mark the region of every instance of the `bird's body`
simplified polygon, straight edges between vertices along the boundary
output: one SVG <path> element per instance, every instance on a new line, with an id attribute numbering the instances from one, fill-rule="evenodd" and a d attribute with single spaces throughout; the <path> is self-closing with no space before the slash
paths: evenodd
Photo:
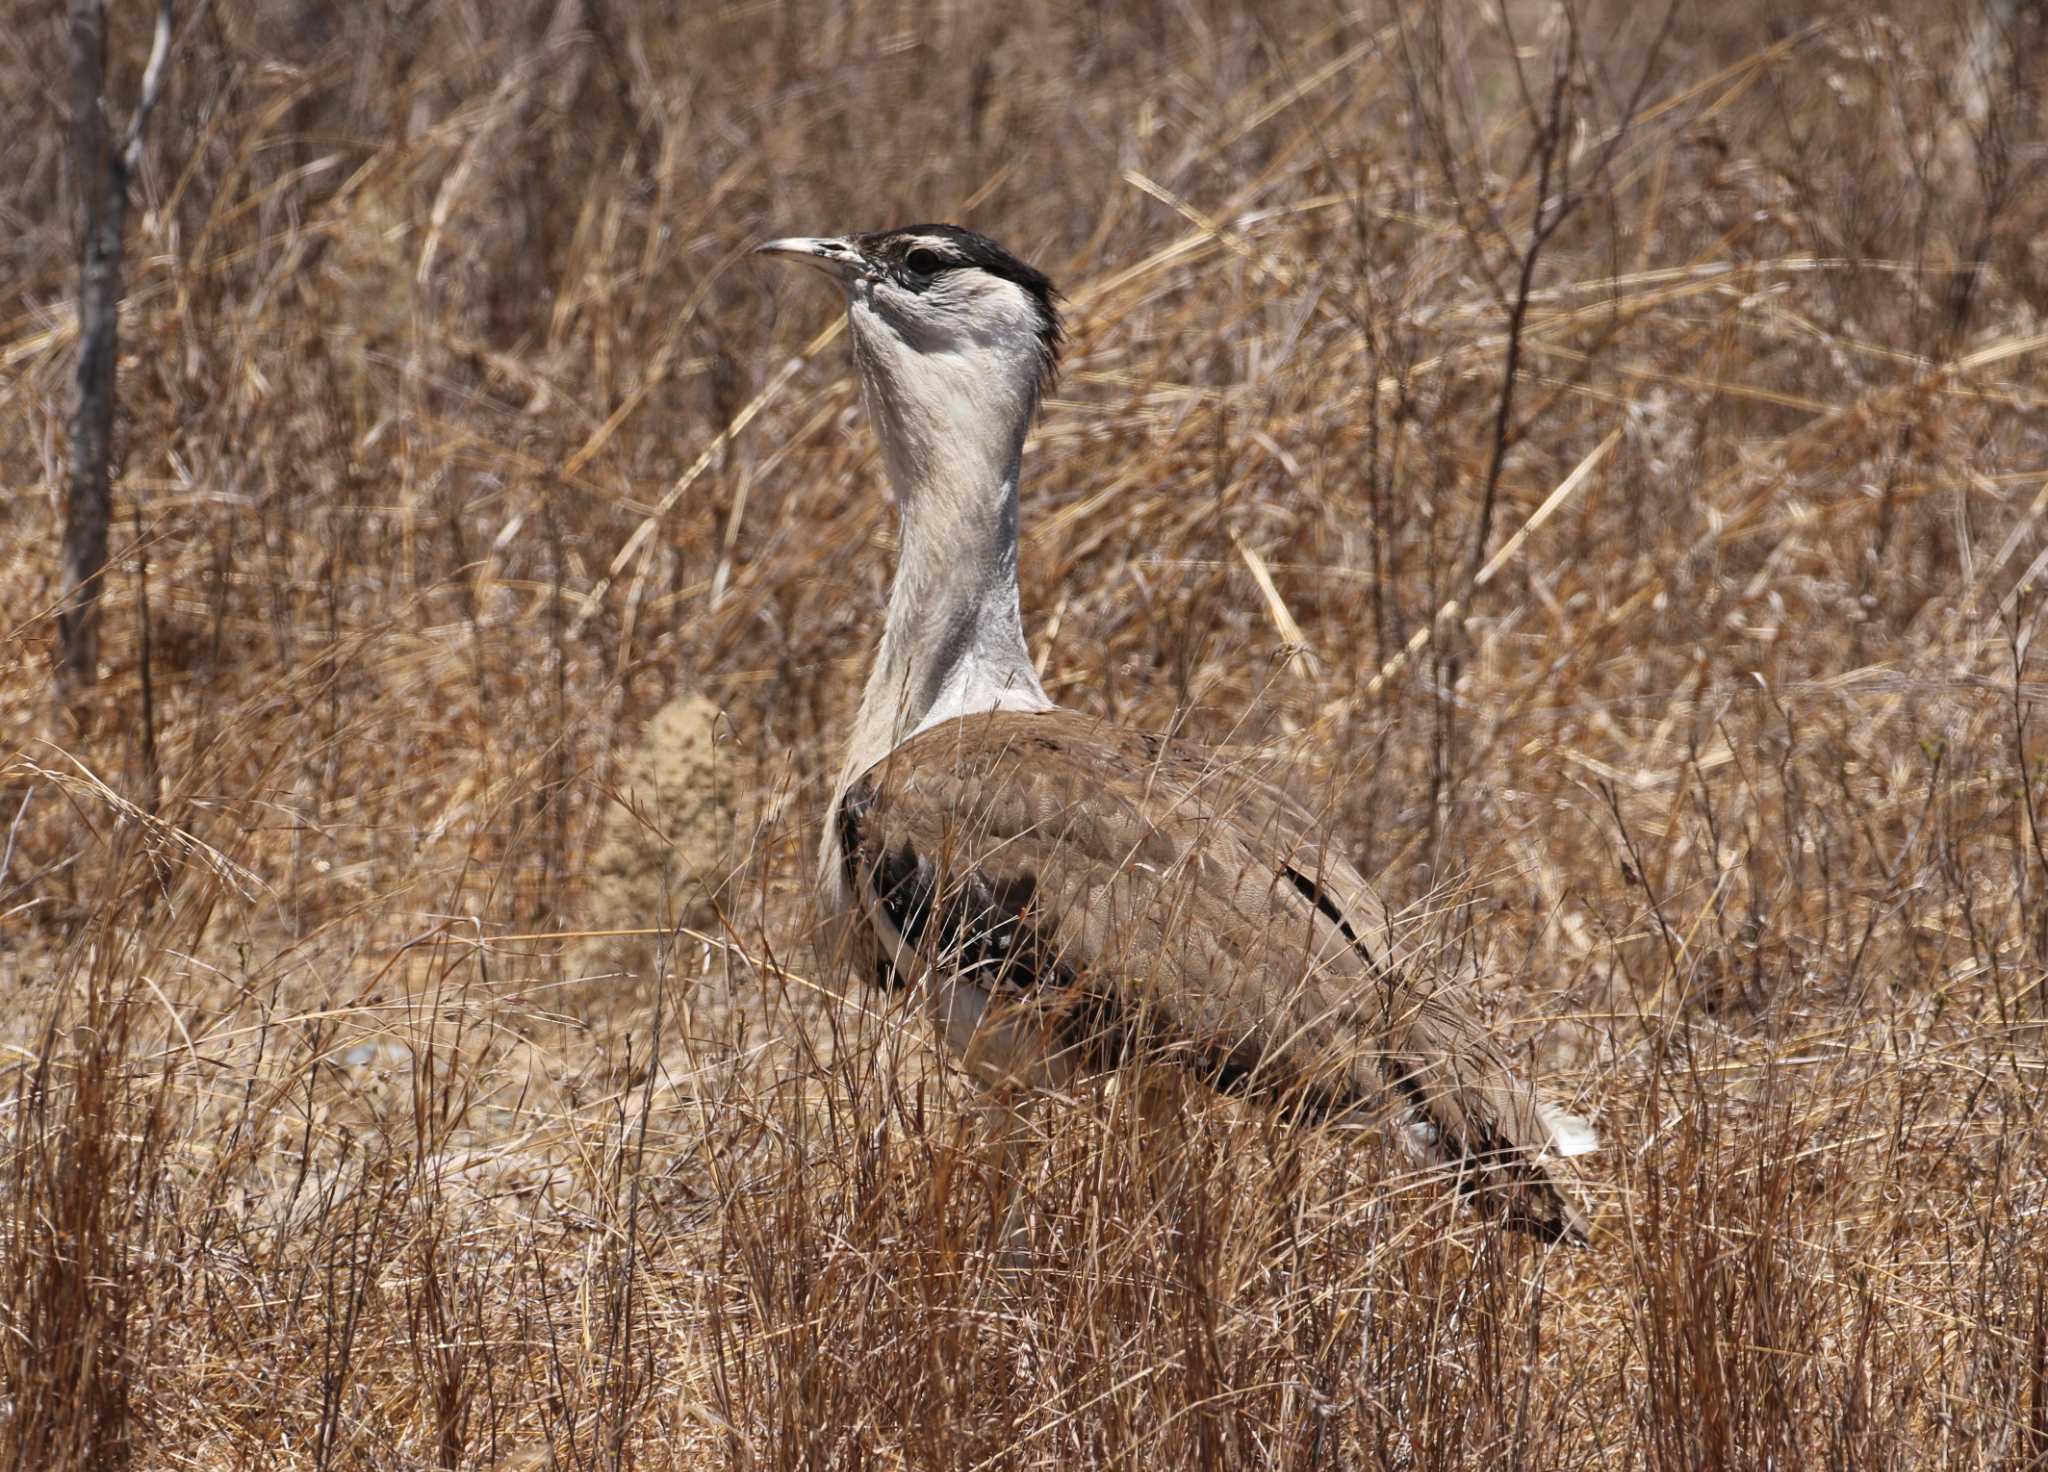
<path id="1" fill-rule="evenodd" d="M 830 936 L 861 975 L 921 991 L 937 1031 L 972 1073 L 996 1089 L 1064 1086 L 1077 1076 L 1124 1068 L 1166 1070 L 1222 1091 L 1264 1100 L 1306 1122 L 1398 1121 L 1516 1223 L 1546 1236 L 1584 1236 L 1585 1221 L 1552 1172 L 1557 1157 L 1591 1147 L 1586 1126 L 1545 1106 L 1480 1027 L 1469 997 L 1407 950 L 1391 910 L 1310 813 L 1254 764 L 1056 708 L 1043 691 L 1023 642 L 1016 583 L 1017 481 L 1023 438 L 1059 339 L 1049 282 L 984 238 L 947 226 L 922 226 L 871 236 L 774 242 L 762 249 L 825 266 L 846 289 L 863 392 L 897 491 L 903 536 L 888 618 L 824 828 L 818 889 Z"/>

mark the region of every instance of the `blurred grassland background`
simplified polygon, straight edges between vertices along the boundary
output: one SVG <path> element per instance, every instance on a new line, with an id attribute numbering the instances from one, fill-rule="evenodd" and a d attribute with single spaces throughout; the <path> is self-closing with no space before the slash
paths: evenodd
<path id="1" fill-rule="evenodd" d="M 2048 853 L 2041 629 L 2048 532 L 2048 13 L 2037 0 L 1691 5 L 1016 0 L 1017 4 L 225 1 L 188 7 L 134 188 L 121 333 L 116 509 L 98 684 L 60 704 L 50 682 L 77 293 L 61 7 L 14 3 L 0 48 L 0 1442 L 17 1467 L 2037 1467 L 2048 1465 Z M 1032 1265 L 1003 1271 L 991 1176 L 952 1084 L 806 945 L 813 828 L 885 597 L 893 522 L 827 289 L 746 256 L 758 239 L 929 220 L 973 224 L 1051 272 L 1067 297 L 1067 365 L 1027 452 L 1023 607 L 1055 699 L 1127 723 L 1290 752 L 1344 847 L 1486 982 L 1496 1025 L 1609 1142 L 1584 1173 L 1602 1240 L 1575 1254 L 1505 1239 L 1382 1143 L 1319 1141 L 1223 1104 L 1199 1110 L 1184 1159 L 1156 1161 L 1115 1089 L 1048 1111 L 1027 1178 Z M 111 0 L 108 93 L 119 126 L 148 53 L 151 6 Z"/>

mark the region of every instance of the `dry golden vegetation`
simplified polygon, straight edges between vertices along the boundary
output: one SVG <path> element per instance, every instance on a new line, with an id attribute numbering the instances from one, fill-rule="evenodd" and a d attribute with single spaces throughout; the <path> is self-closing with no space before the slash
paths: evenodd
<path id="1" fill-rule="evenodd" d="M 98 686 L 60 708 L 50 681 L 76 293 L 59 7 L 18 6 L 0 35 L 6 305 L 0 308 L 0 1435 L 17 1467 L 2023 1467 L 2048 1465 L 2048 743 L 2040 633 L 2048 552 L 2048 24 L 2038 3 L 1633 5 L 1017 0 L 1015 4 L 226 1 L 186 7 L 130 217 L 113 560 Z M 1600 1238 L 1578 1252 L 1507 1237 L 1383 1142 L 1316 1138 L 1218 1102 L 1162 1160 L 1112 1087 L 1048 1108 L 1024 1175 L 1029 1261 L 1009 1271 L 967 1099 L 882 999 L 817 964 L 806 941 L 813 826 L 886 589 L 892 520 L 828 291 L 746 256 L 762 235 L 970 222 L 1051 270 L 1067 295 L 1072 344 L 1027 464 L 1024 613 L 1056 699 L 1127 723 L 1286 752 L 1349 850 L 1486 982 L 1494 1023 L 1605 1136 L 1585 1175 Z M 112 0 L 111 103 L 124 108 L 148 48 L 149 6 Z"/>

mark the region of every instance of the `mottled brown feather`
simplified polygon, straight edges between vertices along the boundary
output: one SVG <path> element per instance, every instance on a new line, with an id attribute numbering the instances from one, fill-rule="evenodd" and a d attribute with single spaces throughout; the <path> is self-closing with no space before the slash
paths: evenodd
<path id="1" fill-rule="evenodd" d="M 1408 953 L 1388 906 L 1355 867 L 1330 847 L 1322 824 L 1253 765 L 1058 710 L 990 713 L 946 721 L 909 739 L 851 784 L 833 819 L 840 871 L 832 888 L 855 932 L 866 930 L 883 972 L 927 984 L 939 1024 L 973 1070 L 992 1083 L 1059 1085 L 1079 1074 L 1130 1064 L 1183 1067 L 1204 1083 L 1319 1121 L 1405 1118 L 1428 1126 L 1441 1157 L 1461 1167 L 1464 1184 L 1517 1225 L 1548 1237 L 1585 1238 L 1586 1222 L 1553 1169 L 1552 1133 L 1531 1086 L 1512 1071 L 1463 990 Z"/>

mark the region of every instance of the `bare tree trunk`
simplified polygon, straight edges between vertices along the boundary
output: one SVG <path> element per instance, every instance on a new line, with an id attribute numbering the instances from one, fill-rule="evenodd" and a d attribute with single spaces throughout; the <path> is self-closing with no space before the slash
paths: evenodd
<path id="1" fill-rule="evenodd" d="M 64 596 L 58 612 L 58 681 L 60 694 L 69 695 L 95 683 L 99 648 L 99 595 L 107 560 L 110 517 L 118 321 L 129 181 L 139 155 L 144 126 L 161 89 L 171 37 L 171 0 L 160 0 L 155 37 L 136 105 L 124 138 L 117 141 L 107 115 L 105 96 L 105 0 L 71 0 L 66 24 L 70 66 L 73 162 L 78 195 L 79 337 L 75 400 L 69 428 L 72 452 L 63 543 Z"/>

